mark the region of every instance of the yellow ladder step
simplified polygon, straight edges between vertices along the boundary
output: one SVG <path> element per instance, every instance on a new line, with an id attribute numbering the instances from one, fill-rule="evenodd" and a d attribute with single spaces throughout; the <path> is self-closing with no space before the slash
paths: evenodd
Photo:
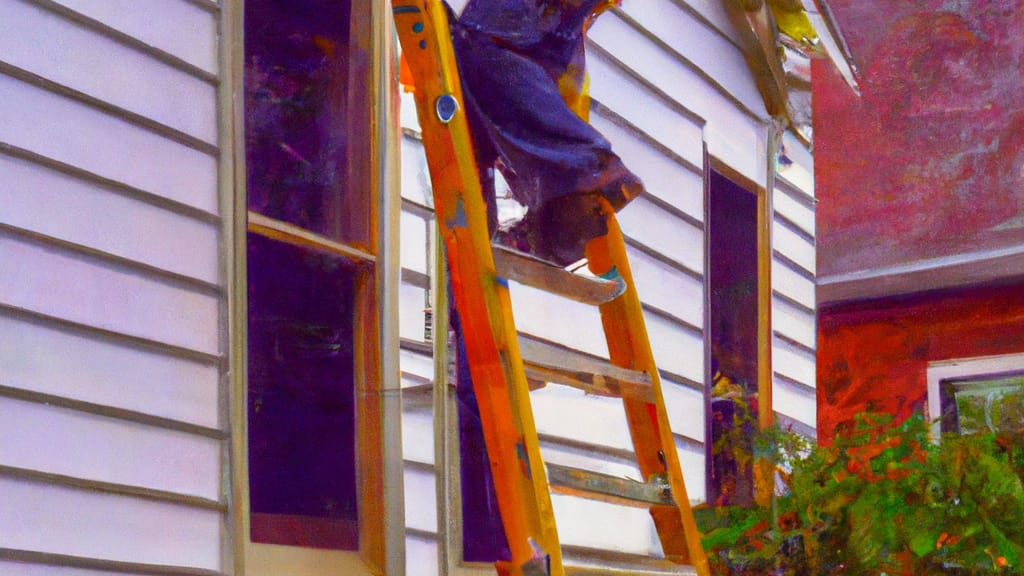
<path id="1" fill-rule="evenodd" d="M 527 377 L 534 380 L 570 386 L 595 395 L 618 398 L 629 398 L 649 402 L 655 401 L 651 379 L 646 373 L 616 366 L 607 361 L 584 354 L 571 349 L 526 335 L 519 334 L 519 348 L 525 367 Z"/>
<path id="2" fill-rule="evenodd" d="M 535 257 L 501 245 L 494 245 L 494 262 L 499 276 L 586 304 L 599 305 L 608 302 L 621 295 L 623 287 L 619 282 L 576 274 Z"/>
<path id="3" fill-rule="evenodd" d="M 651 482 L 641 482 L 626 478 L 580 469 L 550 463 L 546 463 L 548 478 L 553 492 L 634 507 L 647 508 L 654 506 L 676 506 L 667 479 L 656 478 Z"/>

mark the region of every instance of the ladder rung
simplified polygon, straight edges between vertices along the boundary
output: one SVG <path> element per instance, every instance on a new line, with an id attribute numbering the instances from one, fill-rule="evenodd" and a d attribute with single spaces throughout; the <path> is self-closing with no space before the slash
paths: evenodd
<path id="1" fill-rule="evenodd" d="M 533 256 L 496 244 L 493 247 L 495 265 L 499 276 L 580 302 L 595 305 L 605 304 L 621 294 L 621 284 L 608 280 L 575 274 Z"/>
<path id="2" fill-rule="evenodd" d="M 652 382 L 646 373 L 615 366 L 606 361 L 521 334 L 519 338 L 520 353 L 524 362 L 526 375 L 530 379 L 566 385 L 580 389 L 595 395 L 622 398 L 628 398 L 652 402 L 654 398 Z"/>
<path id="3" fill-rule="evenodd" d="M 547 463 L 548 479 L 554 492 L 624 505 L 647 508 L 656 505 L 675 506 L 675 502 L 667 484 L 663 485 L 639 482 L 634 480 L 605 474 Z"/>

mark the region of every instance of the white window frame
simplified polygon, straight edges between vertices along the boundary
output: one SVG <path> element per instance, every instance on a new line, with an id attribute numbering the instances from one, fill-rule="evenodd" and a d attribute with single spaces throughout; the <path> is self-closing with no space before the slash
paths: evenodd
<path id="1" fill-rule="evenodd" d="M 929 363 L 927 370 L 927 416 L 931 422 L 930 426 L 931 438 L 935 443 L 941 442 L 941 398 L 940 386 L 942 381 L 954 378 L 983 377 L 1015 372 L 1024 371 L 1024 353 L 938 361 Z"/>

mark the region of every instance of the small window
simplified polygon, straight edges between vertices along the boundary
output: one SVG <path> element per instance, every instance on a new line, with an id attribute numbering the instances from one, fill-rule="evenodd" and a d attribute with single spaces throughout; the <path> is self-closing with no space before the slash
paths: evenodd
<path id="1" fill-rule="evenodd" d="M 944 379 L 939 383 L 941 414 L 941 433 L 946 434 L 1002 433 L 1019 430 L 1024 423 L 1024 370 L 1020 372 Z"/>
<path id="2" fill-rule="evenodd" d="M 932 436 L 937 442 L 943 434 L 998 433 L 1019 429 L 1024 423 L 1024 353 L 1006 355 L 932 362 L 927 369 L 928 412 L 932 422 Z"/>
<path id="3" fill-rule="evenodd" d="M 743 505 L 753 501 L 753 452 L 752 439 L 758 423 L 757 415 L 759 318 L 758 235 L 758 196 L 713 169 L 709 177 L 707 227 L 709 318 L 707 338 L 711 352 L 710 371 L 711 382 L 707 389 L 710 396 L 707 488 L 708 502 L 716 505 Z"/>
<path id="4" fill-rule="evenodd" d="M 370 3 L 364 0 L 245 0 L 245 148 L 247 173 L 248 411 L 247 415 L 250 542 L 341 550 L 359 549 L 359 482 L 359 435 L 356 425 L 360 398 L 355 392 L 375 385 L 360 370 L 377 362 L 373 315 L 362 295 L 373 292 L 375 279 L 371 226 L 374 201 L 370 136 L 374 95 L 370 89 Z M 359 422 L 366 429 L 375 422 Z"/>

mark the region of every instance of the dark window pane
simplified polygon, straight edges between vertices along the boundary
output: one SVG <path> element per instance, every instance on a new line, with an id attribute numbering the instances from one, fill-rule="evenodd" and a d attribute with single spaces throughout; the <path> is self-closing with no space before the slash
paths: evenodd
<path id="1" fill-rule="evenodd" d="M 711 435 L 708 482 L 708 500 L 715 505 L 749 504 L 753 497 L 752 446 L 753 433 L 756 429 L 757 409 L 758 278 L 757 273 L 757 196 L 716 172 L 712 172 L 710 180 L 708 229 L 710 313 L 710 338 L 712 353 L 712 374 L 710 424 Z"/>
<path id="2" fill-rule="evenodd" d="M 367 247 L 369 224 L 369 188 L 370 160 L 368 142 L 370 112 L 367 39 L 369 18 L 367 3 L 356 0 L 246 0 L 245 5 L 245 119 L 249 209 L 338 240 Z"/>
<path id="3" fill-rule="evenodd" d="M 348 549 L 357 549 L 354 365 L 353 342 L 354 271 L 337 258 L 250 234 L 248 240 L 249 352 L 248 403 L 250 494 L 252 541 L 257 542 Z"/>

